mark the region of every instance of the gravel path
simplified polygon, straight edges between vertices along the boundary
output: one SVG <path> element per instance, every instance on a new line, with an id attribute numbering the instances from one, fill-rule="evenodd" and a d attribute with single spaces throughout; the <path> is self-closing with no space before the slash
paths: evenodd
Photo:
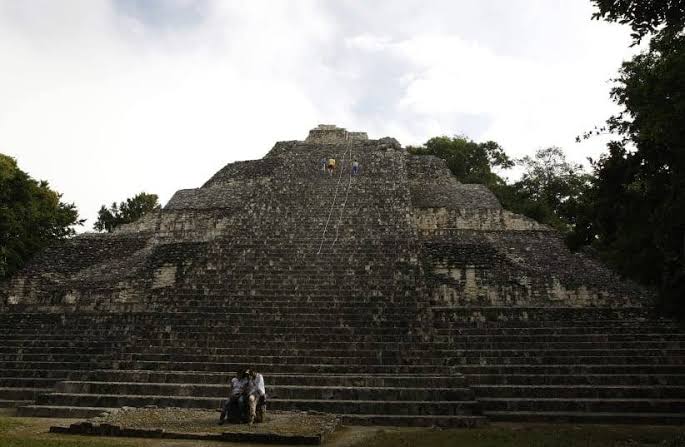
<path id="1" fill-rule="evenodd" d="M 124 408 L 115 411 L 106 416 L 95 418 L 89 421 L 95 424 L 109 424 L 132 429 L 163 429 L 168 432 L 187 433 L 272 433 L 282 435 L 296 435 L 307 436 L 316 435 L 329 430 L 332 424 L 336 424 L 336 417 L 328 414 L 309 412 L 291 412 L 269 411 L 265 422 L 252 425 L 227 423 L 221 426 L 217 425 L 218 419 L 218 412 L 206 410 L 178 408 Z"/>

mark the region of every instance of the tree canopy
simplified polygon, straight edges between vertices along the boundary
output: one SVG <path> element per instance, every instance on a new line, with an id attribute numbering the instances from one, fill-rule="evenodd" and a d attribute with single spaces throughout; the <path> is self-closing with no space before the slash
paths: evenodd
<path id="1" fill-rule="evenodd" d="M 0 154 L 0 279 L 7 277 L 16 271 L 37 252 L 54 242 L 71 236 L 75 233 L 73 226 L 82 224 L 84 220 L 79 220 L 75 205 L 62 202 L 61 195 L 50 188 L 48 182 L 35 180 L 19 168 L 15 159 L 6 155 Z"/>
<path id="2" fill-rule="evenodd" d="M 445 160 L 452 173 L 463 183 L 481 183 L 489 185 L 500 184 L 505 181 L 492 171 L 497 168 L 505 169 L 513 167 L 514 163 L 507 155 L 499 144 L 493 141 L 477 143 L 464 136 L 440 136 L 429 139 L 422 147 L 412 147 L 408 148 L 411 153 L 418 155 L 434 155 Z"/>
<path id="3" fill-rule="evenodd" d="M 98 218 L 94 225 L 94 230 L 111 232 L 120 225 L 136 221 L 148 212 L 159 210 L 161 207 L 156 194 L 149 194 L 142 192 L 119 203 L 114 202 L 109 209 L 103 204 L 98 213 Z"/>
<path id="4" fill-rule="evenodd" d="M 633 32 L 632 36 L 635 43 L 639 43 L 645 36 L 656 34 L 659 37 L 674 36 L 681 32 L 685 26 L 685 0 L 591 0 L 597 9 L 593 15 L 593 19 L 603 19 L 607 21 L 630 25 Z"/>
<path id="5" fill-rule="evenodd" d="M 593 164 L 592 186 L 586 193 L 576 216 L 578 223 L 569 237 L 572 245 L 591 245 L 621 273 L 658 289 L 664 309 L 669 313 L 685 314 L 685 78 L 685 36 L 682 31 L 685 24 L 685 0 L 630 1 L 624 0 L 594 0 L 597 10 L 593 17 L 631 25 L 635 44 L 645 37 L 650 37 L 648 49 L 622 64 L 611 93 L 612 99 L 622 108 L 619 113 L 608 118 L 605 128 L 615 137 L 608 145 L 608 152 Z"/>

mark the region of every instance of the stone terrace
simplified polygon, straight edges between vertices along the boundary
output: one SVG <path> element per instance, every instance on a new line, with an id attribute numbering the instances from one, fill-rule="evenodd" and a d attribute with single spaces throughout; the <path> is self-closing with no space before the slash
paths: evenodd
<path id="1" fill-rule="evenodd" d="M 459 183 L 439 158 L 408 155 L 395 139 L 368 140 L 366 134 L 324 125 L 312 130 L 306 141 L 280 142 L 262 159 L 228 164 L 200 188 L 178 191 L 161 211 L 109 234 L 86 234 L 49 248 L 0 289 L 0 406 L 17 406 L 19 415 L 89 417 L 112 407 L 149 405 L 215 409 L 226 392 L 227 377 L 240 365 L 250 364 L 265 374 L 270 409 L 326 411 L 342 415 L 349 424 L 473 426 L 493 420 L 682 423 L 685 419 L 685 333 L 673 323 L 650 314 L 650 293 L 621 280 L 593 259 L 568 252 L 557 234 L 532 220 L 505 211 L 486 187 Z M 320 159 L 337 158 L 334 177 L 321 172 Z M 349 175 L 352 159 L 362 166 L 358 176 Z"/>

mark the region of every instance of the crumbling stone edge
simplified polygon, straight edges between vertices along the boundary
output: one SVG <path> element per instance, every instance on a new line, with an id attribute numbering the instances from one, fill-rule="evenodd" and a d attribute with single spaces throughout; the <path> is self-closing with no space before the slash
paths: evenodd
<path id="1" fill-rule="evenodd" d="M 231 442 L 249 442 L 267 444 L 312 445 L 320 445 L 324 443 L 327 437 L 335 431 L 340 425 L 342 420 L 336 416 L 328 423 L 324 425 L 320 433 L 313 435 L 287 435 L 267 432 L 261 433 L 230 432 L 216 433 L 187 433 L 167 431 L 163 429 L 140 429 L 128 428 L 106 423 L 96 423 L 88 421 L 79 422 L 66 426 L 51 426 L 48 432 L 62 434 L 97 436 L 149 438 L 166 439 L 197 440 L 205 440 Z"/>

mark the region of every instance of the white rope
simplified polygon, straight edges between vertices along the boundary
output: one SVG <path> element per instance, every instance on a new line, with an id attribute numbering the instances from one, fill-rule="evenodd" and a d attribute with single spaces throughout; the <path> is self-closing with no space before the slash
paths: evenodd
<path id="1" fill-rule="evenodd" d="M 344 212 L 348 198 L 352 180 L 352 169 L 350 169 L 349 175 L 349 179 L 346 193 L 342 208 L 341 209 L 339 219 L 336 225 L 336 235 L 331 247 L 333 247 L 338 240 L 340 223 L 341 223 Z M 350 148 L 350 159 L 352 162 L 353 158 L 351 145 Z"/>
<path id="2" fill-rule="evenodd" d="M 345 157 L 350 147 L 348 142 L 348 147 L 343 154 L 343 157 L 341 161 L 341 165 L 339 178 L 336 187 L 333 200 L 325 226 L 322 236 L 320 246 L 317 252 L 318 256 L 321 252 L 322 248 L 325 241 L 325 237 L 328 225 L 331 217 L 333 213 L 335 204 L 337 199 L 338 191 L 344 167 L 344 163 Z"/>

